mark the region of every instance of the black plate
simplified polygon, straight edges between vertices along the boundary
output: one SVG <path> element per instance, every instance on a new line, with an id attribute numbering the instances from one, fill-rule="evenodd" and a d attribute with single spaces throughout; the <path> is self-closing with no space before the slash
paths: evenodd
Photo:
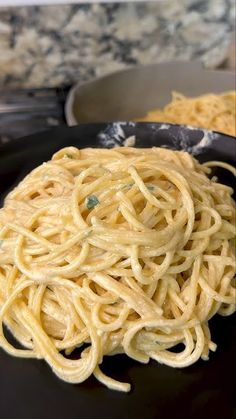
<path id="1" fill-rule="evenodd" d="M 152 362 L 147 365 L 142 365 L 124 356 L 106 357 L 103 364 L 103 370 L 115 378 L 132 383 L 132 392 L 127 395 L 108 390 L 92 377 L 81 385 L 71 385 L 63 382 L 55 377 L 44 361 L 11 358 L 0 349 L 0 410 L 2 418 L 19 418 L 32 419 L 43 418 L 94 419 L 98 418 L 127 419 L 141 418 L 146 419 L 183 418 L 217 418 L 232 419 L 236 417 L 235 399 L 236 389 L 235 383 L 236 371 L 236 363 L 235 359 L 236 345 L 235 315 L 225 318 L 217 315 L 210 322 L 213 340 L 218 346 L 216 353 L 211 353 L 209 362 L 200 361 L 185 369 L 175 369 Z M 99 147 L 122 145 L 125 136 L 136 135 L 136 147 L 162 146 L 177 149 L 183 148 L 191 152 L 201 161 L 213 159 L 236 163 L 236 138 L 182 126 L 146 123 L 130 124 L 92 124 L 69 128 L 59 128 L 18 140 L 0 147 L 0 191 L 2 200 L 6 193 L 31 169 L 51 157 L 52 153 L 64 146 L 75 145 L 81 148 L 86 146 Z M 219 170 L 217 174 L 223 182 L 234 185 L 232 177 Z"/>

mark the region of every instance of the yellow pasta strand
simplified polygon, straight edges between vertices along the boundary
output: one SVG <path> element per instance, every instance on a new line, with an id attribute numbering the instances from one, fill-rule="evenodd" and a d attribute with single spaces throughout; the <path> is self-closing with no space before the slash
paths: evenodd
<path id="1" fill-rule="evenodd" d="M 236 136 L 236 91 L 230 91 L 219 95 L 213 94 L 207 94 L 193 98 L 184 96 L 183 94 L 175 92 L 172 93 L 172 101 L 166 105 L 163 109 L 150 110 L 144 117 L 137 118 L 138 121 L 143 121 L 160 122 L 192 125 L 200 128 L 204 128 L 220 132 L 234 136 Z"/>
<path id="2" fill-rule="evenodd" d="M 220 162 L 200 163 L 187 153 L 159 148 L 139 149 L 124 147 L 113 150 L 97 149 L 79 149 L 68 147 L 57 152 L 50 161 L 33 170 L 7 197 L 0 213 L 0 346 L 11 355 L 45 360 L 59 378 L 71 383 L 81 383 L 92 374 L 110 389 L 127 392 L 131 385 L 106 376 L 101 369 L 104 356 L 123 353 L 145 364 L 151 359 L 173 367 L 186 367 L 201 358 L 207 360 L 210 352 L 216 350 L 216 345 L 212 342 L 208 322 L 215 314 L 229 315 L 235 311 L 236 292 L 233 281 L 235 274 L 235 203 L 232 198 L 232 189 L 208 177 L 213 166 L 220 166 L 236 174 L 233 166 Z M 24 349 L 16 349 L 6 340 L 3 330 L 3 322 L 22 345 Z M 77 360 L 68 357 L 77 347 L 82 351 Z M 170 350 L 181 342 L 185 348 L 177 353 Z"/>

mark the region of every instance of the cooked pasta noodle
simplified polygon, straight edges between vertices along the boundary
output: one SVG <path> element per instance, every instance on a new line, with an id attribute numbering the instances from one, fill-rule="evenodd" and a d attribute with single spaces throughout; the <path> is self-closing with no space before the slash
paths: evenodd
<path id="1" fill-rule="evenodd" d="M 58 151 L 50 161 L 33 170 L 7 197 L 0 214 L 0 346 L 12 356 L 45 359 L 59 378 L 71 383 L 81 383 L 92 374 L 109 388 L 129 392 L 130 385 L 106 376 L 100 369 L 104 356 L 124 353 L 143 364 L 152 359 L 173 367 L 187 367 L 201 358 L 208 359 L 210 351 L 216 351 L 216 345 L 212 342 L 208 322 L 215 314 L 230 315 L 235 311 L 236 292 L 233 281 L 235 270 L 234 242 L 235 238 L 235 204 L 232 198 L 232 189 L 209 178 L 210 167 L 218 162 L 201 164 L 187 153 L 158 148 L 140 149 L 126 147 L 113 149 L 80 149 L 69 147 Z M 3 322 L 23 347 L 17 350 L 4 336 Z M 181 344 L 185 347 L 179 350 L 177 344 Z M 228 164 L 219 164 L 228 169 Z"/>
<path id="2" fill-rule="evenodd" d="M 150 110 L 147 115 L 137 119 L 141 121 L 161 122 L 183 124 L 187 124 L 216 131 L 235 136 L 236 134 L 236 113 L 235 109 L 236 103 L 236 91 L 231 91 L 219 95 L 213 94 L 207 94 L 192 98 L 184 96 L 180 93 L 174 92 L 172 94 L 172 101 L 166 105 L 163 109 Z"/>

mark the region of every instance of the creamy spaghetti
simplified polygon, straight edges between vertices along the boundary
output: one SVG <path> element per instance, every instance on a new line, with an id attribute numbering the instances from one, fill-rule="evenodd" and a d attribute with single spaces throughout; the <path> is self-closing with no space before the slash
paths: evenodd
<path id="1" fill-rule="evenodd" d="M 191 98 L 179 93 L 175 92 L 172 93 L 172 101 L 163 108 L 149 111 L 146 116 L 137 119 L 141 121 L 161 122 L 183 124 L 187 124 L 202 128 L 210 129 L 216 131 L 235 136 L 236 134 L 236 91 L 231 91 L 219 95 L 213 94 L 207 94 L 197 97 Z"/>
<path id="2" fill-rule="evenodd" d="M 201 358 L 207 361 L 210 351 L 216 351 L 216 346 L 211 337 L 208 321 L 217 313 L 230 316 L 235 310 L 236 291 L 234 282 L 235 268 L 234 244 L 235 236 L 235 204 L 232 198 L 233 189 L 208 176 L 217 162 L 201 164 L 186 152 L 158 148 L 140 149 L 126 147 L 113 149 L 80 149 L 69 147 L 58 151 L 50 161 L 33 170 L 7 197 L 0 214 L 0 347 L 13 356 L 44 359 L 59 378 L 71 383 L 81 383 L 93 374 L 101 382 L 111 389 L 129 391 L 130 384 L 118 381 L 102 373 L 102 362 L 105 355 L 125 354 L 143 364 L 152 359 L 172 367 L 187 367 Z M 3 322 L 23 347 L 17 350 L 4 336 Z M 235 174 L 235 169 L 224 163 L 219 164 Z"/>

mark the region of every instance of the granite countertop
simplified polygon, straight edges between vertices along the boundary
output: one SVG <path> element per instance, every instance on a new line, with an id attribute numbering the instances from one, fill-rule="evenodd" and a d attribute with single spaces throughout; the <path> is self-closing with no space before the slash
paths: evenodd
<path id="1" fill-rule="evenodd" d="M 167 61 L 175 59 L 188 60 L 199 59 L 208 67 L 213 68 L 217 66 L 224 60 L 232 35 L 235 12 L 235 5 L 234 0 L 167 0 L 159 2 L 91 4 L 30 7 L 6 8 L 0 9 L 0 86 L 5 88 L 22 87 L 63 86 L 72 84 L 78 81 L 84 81 L 119 69 L 138 64 L 146 64 Z"/>

